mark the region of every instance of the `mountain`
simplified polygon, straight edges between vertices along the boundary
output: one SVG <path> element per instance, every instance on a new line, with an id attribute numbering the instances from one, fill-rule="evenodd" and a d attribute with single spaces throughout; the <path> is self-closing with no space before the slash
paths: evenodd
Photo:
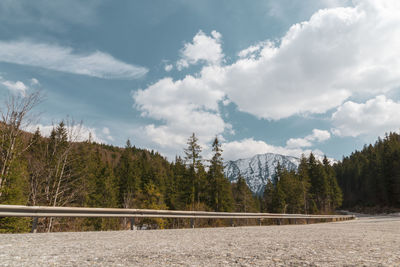
<path id="1" fill-rule="evenodd" d="M 229 161 L 225 163 L 224 172 L 226 177 L 232 182 L 236 182 L 240 175 L 245 179 L 247 184 L 253 193 L 258 195 L 262 195 L 265 186 L 268 180 L 271 180 L 275 172 L 278 163 L 283 167 L 290 170 L 294 170 L 298 167 L 300 160 L 295 157 L 271 153 L 262 154 L 256 155 L 250 158 L 243 159 L 239 159 L 234 161 Z"/>

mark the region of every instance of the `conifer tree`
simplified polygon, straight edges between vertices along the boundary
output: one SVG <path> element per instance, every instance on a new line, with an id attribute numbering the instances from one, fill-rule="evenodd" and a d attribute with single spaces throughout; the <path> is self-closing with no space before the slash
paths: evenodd
<path id="1" fill-rule="evenodd" d="M 337 182 L 336 177 L 334 170 L 326 156 L 324 156 L 323 163 L 327 177 L 329 189 L 328 194 L 328 202 L 329 210 L 333 212 L 336 208 L 341 206 L 342 202 L 342 192 Z"/>
<path id="2" fill-rule="evenodd" d="M 198 143 L 198 139 L 195 135 L 195 133 L 193 133 L 189 138 L 187 142 L 188 147 L 184 150 L 186 156 L 185 157 L 186 162 L 189 164 L 189 172 L 191 183 L 191 190 L 192 188 L 191 196 L 191 200 L 192 210 L 194 210 L 195 203 L 196 199 L 199 203 L 199 196 L 198 198 L 200 183 L 199 178 L 197 172 L 199 168 L 201 165 L 201 147 Z"/>
<path id="3" fill-rule="evenodd" d="M 262 198 L 262 211 L 265 212 L 273 212 L 273 202 L 274 186 L 271 180 L 267 180 L 267 183 L 264 190 Z"/>
<path id="4" fill-rule="evenodd" d="M 235 203 L 235 211 L 240 212 L 255 212 L 259 211 L 259 208 L 256 199 L 247 185 L 246 182 L 242 176 L 240 175 L 237 181 L 237 182 L 232 184 L 232 190 L 233 196 Z"/>
<path id="5" fill-rule="evenodd" d="M 128 139 L 125 147 L 122 153 L 118 164 L 116 168 L 116 175 L 118 180 L 119 196 L 119 203 L 121 203 L 121 206 L 125 208 L 133 208 L 134 203 L 136 198 L 140 192 L 140 188 L 141 180 L 139 174 L 142 170 L 140 170 L 140 166 L 135 166 L 135 162 L 133 159 L 133 149 L 130 140 Z"/>
<path id="6" fill-rule="evenodd" d="M 300 182 L 301 182 L 303 199 L 303 212 L 307 214 L 309 211 L 309 203 L 308 205 L 309 199 L 310 179 L 308 169 L 307 159 L 303 154 L 300 159 L 300 163 L 298 167 L 298 174 Z"/>
<path id="7" fill-rule="evenodd" d="M 218 211 L 228 211 L 232 210 L 233 203 L 233 199 L 230 182 L 228 180 L 224 175 L 223 170 L 224 170 L 223 163 L 222 155 L 222 151 L 221 144 L 216 136 L 212 145 L 212 151 L 215 153 L 210 161 L 210 165 L 208 173 L 209 189 L 210 199 L 209 206 L 213 208 L 213 210 Z"/>
<path id="8" fill-rule="evenodd" d="M 327 211 L 327 206 L 329 190 L 327 175 L 323 166 L 315 157 L 311 152 L 308 160 L 309 164 L 309 173 L 311 185 L 310 189 L 310 193 L 312 198 L 317 206 L 317 209 L 321 211 Z"/>

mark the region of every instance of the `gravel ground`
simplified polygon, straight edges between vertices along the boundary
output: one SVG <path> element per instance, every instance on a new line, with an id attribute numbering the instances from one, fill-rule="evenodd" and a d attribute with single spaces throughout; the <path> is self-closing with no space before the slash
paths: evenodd
<path id="1" fill-rule="evenodd" d="M 25 234 L 0 234 L 0 266 L 158 266 L 162 265 L 175 266 L 251 266 L 255 265 L 270 266 L 400 266 L 400 217 L 374 217 L 342 222 L 307 225 L 296 225 L 195 229 L 132 231 Z"/>

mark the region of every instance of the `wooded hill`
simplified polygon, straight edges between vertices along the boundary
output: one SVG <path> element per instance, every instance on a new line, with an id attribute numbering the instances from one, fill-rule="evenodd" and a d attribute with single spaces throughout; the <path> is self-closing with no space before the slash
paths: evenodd
<path id="1" fill-rule="evenodd" d="M 59 206 L 104 207 L 218 211 L 302 213 L 330 213 L 340 206 L 341 194 L 335 182 L 332 168 L 327 161 L 322 164 L 311 155 L 309 159 L 303 158 L 298 172 L 284 170 L 279 167 L 275 180 L 268 185 L 263 198 L 258 198 L 252 194 L 243 178 L 239 178 L 238 182 L 231 184 L 223 173 L 222 149 L 217 137 L 212 145 L 214 155 L 210 161 L 201 160 L 201 150 L 194 133 L 188 140 L 184 159 L 177 157 L 172 164 L 156 152 L 137 148 L 128 140 L 125 148 L 95 143 L 89 140 L 82 142 L 72 142 L 75 127 L 68 126 L 63 121 L 54 127 L 49 137 L 43 137 L 38 129 L 34 134 L 22 132 L 14 141 L 14 156 L 10 162 L 5 173 L 1 189 L 0 204 Z M 39 221 L 39 231 L 126 229 L 126 220 L 93 218 L 89 219 L 43 219 Z M 2 218 L 0 222 L 0 229 L 4 232 L 19 232 L 28 231 L 31 223 L 31 219 L 11 218 Z M 177 221 L 157 219 L 144 219 L 149 223 L 155 224 L 159 227 L 172 227 Z M 203 226 L 212 225 L 224 225 L 224 220 L 202 222 Z M 10 147 L 6 141 L 2 147 L 4 155 Z M 9 130 L 6 126 L 3 130 L 4 135 Z M 183 226 L 188 223 L 183 220 L 179 224 Z"/>
<path id="2" fill-rule="evenodd" d="M 189 138 L 184 160 L 178 156 L 172 164 L 156 152 L 137 148 L 128 140 L 125 148 L 99 144 L 89 140 L 82 142 L 74 142 L 77 127 L 62 121 L 54 127 L 49 137 L 43 137 L 38 129 L 33 135 L 19 130 L 14 139 L 9 137 L 11 132 L 18 131 L 9 123 L 0 129 L 3 137 L 1 145 L 3 158 L 0 164 L 5 169 L 0 189 L 0 204 L 9 204 L 55 206 L 105 207 L 221 211 L 259 211 L 259 203 L 244 182 L 232 184 L 224 177 L 221 145 L 216 137 L 213 143 L 214 156 L 205 167 L 200 155 L 201 149 L 194 134 Z M 126 221 L 118 219 L 43 219 L 39 221 L 39 231 L 80 230 L 103 230 L 127 228 Z M 0 232 L 19 232 L 28 231 L 31 223 L 31 219 L 11 218 L 1 218 L 0 223 Z M 158 227 L 171 227 L 172 220 L 148 219 L 148 223 L 157 223 Z M 181 225 L 186 223 L 182 220 Z M 209 222 L 214 224 L 219 222 Z"/>
<path id="3" fill-rule="evenodd" d="M 383 139 L 379 138 L 374 145 L 365 146 L 361 151 L 356 151 L 347 157 L 344 157 L 342 161 L 337 163 L 334 167 L 339 185 L 342 189 L 344 198 L 343 203 L 344 208 L 365 210 L 369 207 L 372 212 L 377 212 L 390 211 L 394 209 L 400 209 L 400 135 L 396 133 L 390 133 Z"/>

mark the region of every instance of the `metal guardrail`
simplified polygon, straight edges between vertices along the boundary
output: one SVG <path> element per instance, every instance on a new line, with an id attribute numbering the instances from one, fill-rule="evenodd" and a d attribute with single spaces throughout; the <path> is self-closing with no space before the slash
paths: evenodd
<path id="1" fill-rule="evenodd" d="M 35 230 L 38 217 L 98 217 L 121 218 L 131 218 L 131 229 L 134 222 L 133 218 L 139 218 L 143 217 L 148 218 L 178 218 L 201 219 L 295 219 L 304 219 L 308 221 L 310 219 L 323 219 L 333 221 L 337 221 L 350 220 L 356 217 L 353 215 L 317 215 L 295 214 L 256 213 L 222 212 L 190 211 L 162 210 L 138 209 L 104 208 L 61 207 L 35 206 L 5 205 L 0 205 L 0 217 L 34 217 L 33 230 Z M 194 223 L 191 223 L 193 228 Z"/>

